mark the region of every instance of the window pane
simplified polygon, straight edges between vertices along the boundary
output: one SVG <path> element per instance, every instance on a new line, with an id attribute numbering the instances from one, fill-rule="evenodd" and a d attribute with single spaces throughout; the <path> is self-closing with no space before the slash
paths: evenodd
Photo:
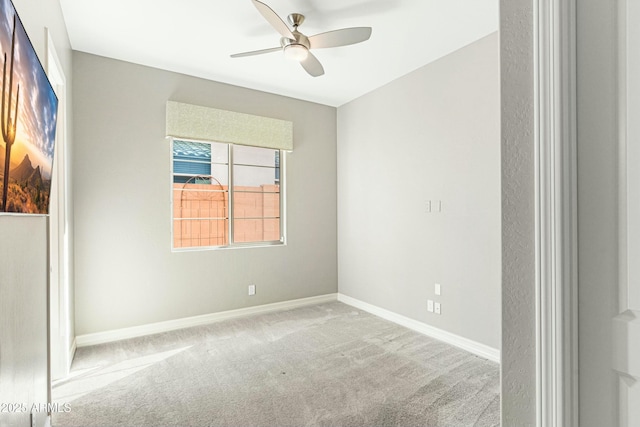
<path id="1" fill-rule="evenodd" d="M 219 143 L 211 143 L 211 161 L 214 163 L 228 164 L 228 160 L 229 150 L 227 144 Z"/>
<path id="2" fill-rule="evenodd" d="M 219 246 L 228 244 L 228 187 L 210 184 L 174 183 L 173 200 L 174 236 L 174 248 L 209 246 Z"/>
<path id="3" fill-rule="evenodd" d="M 205 161 L 210 162 L 211 158 L 211 144 L 186 141 L 174 140 L 173 147 L 173 154 L 174 160 L 188 160 Z"/>
<path id="4" fill-rule="evenodd" d="M 221 165 L 215 164 L 210 166 L 210 173 L 200 175 L 186 174 L 178 174 L 174 175 L 174 183 L 204 184 L 210 184 L 216 186 L 223 186 L 226 188 L 228 185 L 228 165 Z"/>
<path id="5" fill-rule="evenodd" d="M 234 219 L 239 218 L 280 218 L 280 193 L 248 192 L 240 192 L 236 191 L 234 194 Z"/>
<path id="6" fill-rule="evenodd" d="M 205 163 L 190 161 L 186 161 L 174 160 L 173 169 L 175 174 L 198 175 L 211 175 L 211 163 Z"/>
<path id="7" fill-rule="evenodd" d="M 271 149 L 238 145 L 234 145 L 233 148 L 234 160 L 234 164 L 238 165 L 239 164 L 261 166 L 265 166 L 275 168 L 276 164 L 276 153 L 278 150 Z"/>
<path id="8" fill-rule="evenodd" d="M 274 184 L 278 184 L 279 182 L 276 178 L 276 173 L 277 169 L 268 167 L 250 166 L 236 165 L 234 167 L 234 186 L 238 191 L 242 191 L 243 189 L 237 187 L 259 187 L 263 185 L 273 186 Z"/>
<path id="9" fill-rule="evenodd" d="M 218 246 L 224 246 L 228 244 L 228 220 L 224 219 L 217 220 L 213 219 L 198 219 L 182 220 L 174 219 L 174 248 L 180 248 Z"/>
<path id="10" fill-rule="evenodd" d="M 229 166 L 220 164 L 213 164 L 211 173 L 212 177 L 212 183 L 217 185 L 228 186 L 228 182 Z"/>
<path id="11" fill-rule="evenodd" d="M 213 181 L 222 185 L 228 185 L 228 145 L 220 143 L 208 143 L 174 140 L 173 149 L 173 167 L 174 177 L 174 182 L 197 182 L 194 180 L 190 180 L 189 176 L 198 177 L 198 182 L 202 181 L 204 176 L 213 176 Z"/>
<path id="12" fill-rule="evenodd" d="M 208 185 L 184 184 L 174 184 L 174 218 L 178 219 L 187 218 L 228 218 L 228 193 L 226 189 L 214 190 L 214 186 Z"/>
<path id="13" fill-rule="evenodd" d="M 175 140 L 173 141 L 173 154 L 174 160 L 187 160 L 211 163 L 228 163 L 228 145 L 221 143 L 209 143 Z"/>
<path id="14" fill-rule="evenodd" d="M 234 242 L 239 243 L 270 241 L 280 241 L 280 223 L 279 219 L 236 219 L 234 222 Z"/>
<path id="15" fill-rule="evenodd" d="M 234 243 L 267 242 L 277 242 L 281 240 L 280 199 L 280 150 L 215 143 L 173 140 L 173 247 L 178 248 L 228 246 Z M 230 191 L 229 167 L 233 167 L 233 195 Z M 229 217 L 231 198 L 234 202 L 234 218 Z M 232 220 L 234 236 L 228 236 Z M 233 165 L 230 164 L 230 148 L 233 153 Z"/>
<path id="16" fill-rule="evenodd" d="M 279 150 L 242 146 L 233 146 L 234 158 L 233 172 L 234 228 L 234 242 L 250 242 L 279 241 L 281 237 L 280 232 L 280 221 Z"/>

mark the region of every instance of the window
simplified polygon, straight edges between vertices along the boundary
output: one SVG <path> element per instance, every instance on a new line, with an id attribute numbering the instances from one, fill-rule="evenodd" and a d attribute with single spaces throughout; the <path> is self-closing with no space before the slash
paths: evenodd
<path id="1" fill-rule="evenodd" d="M 282 214 L 281 179 L 281 151 L 273 149 L 213 142 L 199 142 L 174 139 L 172 143 L 173 177 L 173 249 L 278 244 L 284 242 Z"/>

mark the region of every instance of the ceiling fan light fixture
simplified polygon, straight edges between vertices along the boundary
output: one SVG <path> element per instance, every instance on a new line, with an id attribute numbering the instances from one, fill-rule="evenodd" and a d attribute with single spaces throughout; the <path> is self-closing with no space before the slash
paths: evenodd
<path id="1" fill-rule="evenodd" d="M 274 52 L 282 49 L 286 58 L 299 62 L 306 72 L 313 77 L 318 77 L 324 75 L 324 68 L 314 54 L 310 52 L 311 49 L 339 47 L 363 42 L 369 39 L 372 31 L 371 27 L 360 27 L 344 28 L 317 34 L 309 37 L 302 33 L 298 29 L 305 19 L 304 15 L 297 13 L 293 13 L 288 16 L 289 23 L 293 26 L 293 30 L 266 4 L 258 0 L 251 0 L 259 12 L 273 28 L 281 35 L 279 47 L 235 54 L 230 56 L 234 58 L 258 55 Z"/>
<path id="2" fill-rule="evenodd" d="M 308 57 L 309 53 L 308 48 L 301 44 L 294 43 L 284 47 L 284 54 L 287 59 L 296 60 L 294 61 L 300 62 L 304 61 Z"/>

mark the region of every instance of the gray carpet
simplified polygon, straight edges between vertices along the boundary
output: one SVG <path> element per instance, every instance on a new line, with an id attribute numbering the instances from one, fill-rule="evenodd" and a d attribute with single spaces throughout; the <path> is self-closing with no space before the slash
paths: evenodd
<path id="1" fill-rule="evenodd" d="M 335 302 L 239 319 L 114 343 L 78 349 L 72 368 L 72 378 L 53 387 L 54 402 L 69 402 L 72 411 L 53 415 L 53 427 L 126 426 L 398 426 L 499 426 L 499 366 L 494 363 L 343 304 Z"/>

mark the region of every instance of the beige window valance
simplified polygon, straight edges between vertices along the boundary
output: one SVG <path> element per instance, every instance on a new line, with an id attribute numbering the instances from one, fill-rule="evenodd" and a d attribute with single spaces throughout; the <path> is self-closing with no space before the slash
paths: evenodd
<path id="1" fill-rule="evenodd" d="M 167 100 L 166 113 L 166 134 L 171 137 L 230 143 L 292 151 L 293 147 L 293 123 L 288 121 L 241 113 L 182 103 Z"/>

